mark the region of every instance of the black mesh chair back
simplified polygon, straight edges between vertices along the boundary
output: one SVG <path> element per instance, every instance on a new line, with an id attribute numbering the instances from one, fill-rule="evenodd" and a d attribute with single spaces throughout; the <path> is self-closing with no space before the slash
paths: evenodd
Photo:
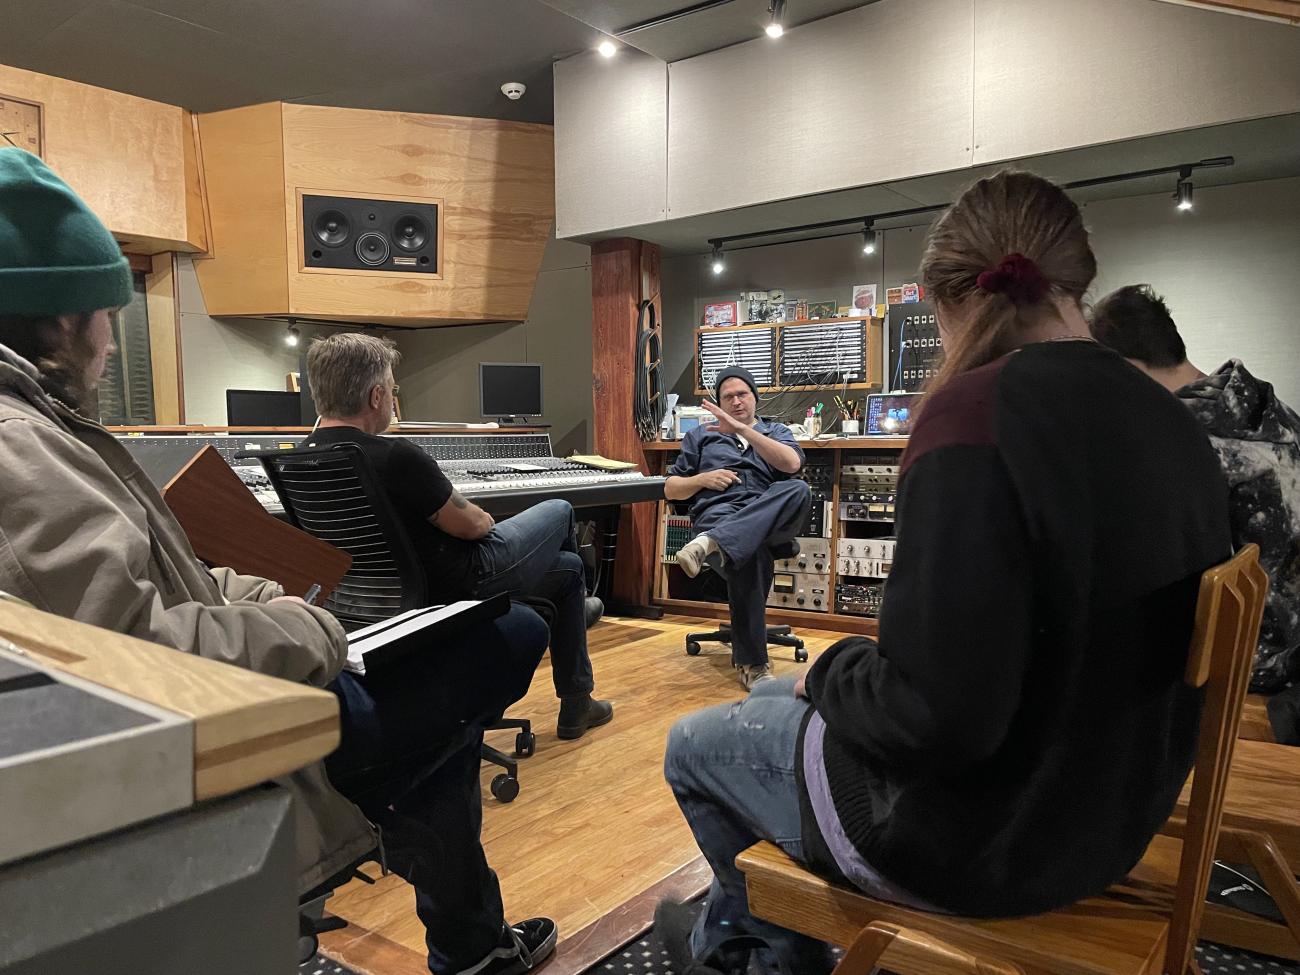
<path id="1" fill-rule="evenodd" d="M 323 604 L 348 631 L 430 604 L 427 577 L 407 534 L 385 492 L 379 488 L 367 457 L 356 444 L 339 444 L 332 447 L 250 452 L 238 456 L 259 459 L 292 524 L 304 531 L 349 553 L 353 559 L 350 569 Z"/>

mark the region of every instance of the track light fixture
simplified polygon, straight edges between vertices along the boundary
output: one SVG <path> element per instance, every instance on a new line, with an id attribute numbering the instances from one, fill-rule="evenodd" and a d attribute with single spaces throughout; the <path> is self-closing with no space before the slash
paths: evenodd
<path id="1" fill-rule="evenodd" d="M 292 348 L 299 346 L 300 333 L 299 329 L 294 325 L 289 325 L 284 340 L 286 345 Z"/>
<path id="2" fill-rule="evenodd" d="M 770 19 L 765 31 L 770 38 L 780 38 L 784 32 L 783 20 L 784 16 L 785 0 L 771 0 L 769 7 Z"/>
<path id="3" fill-rule="evenodd" d="M 1190 179 L 1191 173 L 1191 167 L 1185 167 L 1179 171 L 1179 180 L 1176 186 L 1175 198 L 1177 202 L 1176 206 L 1179 211 L 1190 211 L 1193 207 L 1193 185 Z"/>
<path id="4" fill-rule="evenodd" d="M 863 234 L 863 253 L 866 255 L 871 255 L 875 253 L 877 244 L 877 234 L 873 227 L 873 221 L 867 220 L 864 225 Z"/>
<path id="5" fill-rule="evenodd" d="M 599 43 L 597 50 L 604 58 L 613 58 L 617 52 L 617 47 L 610 39 L 606 38 Z"/>
<path id="6" fill-rule="evenodd" d="M 940 203 L 799 225 L 773 228 L 710 238 L 708 242 L 712 248 L 714 274 L 720 274 L 723 269 L 722 247 L 746 242 L 738 249 L 773 246 L 797 242 L 789 239 L 775 240 L 763 243 L 748 243 L 759 239 L 820 231 L 833 231 L 819 236 L 802 236 L 800 242 L 861 234 L 863 239 L 863 253 L 869 255 L 875 252 L 880 237 L 874 227 L 875 221 L 915 217 L 934 213 L 947 209 L 950 203 Z M 1175 174 L 1179 175 L 1174 198 L 1180 211 L 1192 210 L 1193 204 L 1193 187 L 1191 176 L 1195 170 L 1230 167 L 1236 163 L 1233 156 L 1203 158 L 1198 161 L 1076 180 L 1060 184 L 1062 189 L 1071 190 Z M 852 224 L 860 225 L 862 230 L 846 229 Z"/>

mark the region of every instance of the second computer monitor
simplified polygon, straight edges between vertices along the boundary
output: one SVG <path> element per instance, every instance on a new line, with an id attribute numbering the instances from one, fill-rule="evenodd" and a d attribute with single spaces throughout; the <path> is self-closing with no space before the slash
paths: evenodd
<path id="1" fill-rule="evenodd" d="M 538 417 L 542 415 L 542 386 L 541 365 L 536 363 L 484 363 L 479 364 L 480 372 L 481 412 L 483 417 L 520 421 L 528 417 Z"/>

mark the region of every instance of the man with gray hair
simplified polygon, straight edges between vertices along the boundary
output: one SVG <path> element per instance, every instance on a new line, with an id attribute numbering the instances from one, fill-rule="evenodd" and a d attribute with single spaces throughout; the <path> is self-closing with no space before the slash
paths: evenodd
<path id="1" fill-rule="evenodd" d="M 320 419 L 306 446 L 352 443 L 360 446 L 404 525 L 425 568 L 430 587 L 440 598 L 483 598 L 500 593 L 545 598 L 557 607 L 551 633 L 552 678 L 561 705 L 557 728 L 558 738 L 575 739 L 612 718 L 612 704 L 592 698 L 594 683 L 586 636 L 587 627 L 604 611 L 598 599 L 586 596 L 583 564 L 577 550 L 574 511 L 567 501 L 549 499 L 499 524 L 486 512 L 457 492 L 434 459 L 402 438 L 381 436 L 391 426 L 397 389 L 392 372 L 401 355 L 392 341 L 359 333 L 341 333 L 313 342 L 307 353 L 308 377 Z"/>

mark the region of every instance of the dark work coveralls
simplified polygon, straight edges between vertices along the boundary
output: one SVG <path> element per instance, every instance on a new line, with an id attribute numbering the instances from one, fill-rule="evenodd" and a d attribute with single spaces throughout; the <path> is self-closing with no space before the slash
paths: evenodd
<path id="1" fill-rule="evenodd" d="M 810 503 L 809 485 L 771 466 L 758 452 L 733 435 L 723 434 L 716 426 L 698 427 L 688 433 L 669 475 L 683 477 L 725 468 L 737 474 L 739 481 L 720 492 L 703 488 L 689 501 L 694 533 L 707 532 L 727 557 L 722 573 L 727 580 L 733 635 L 733 657 L 736 664 L 755 665 L 767 662 L 765 603 L 773 581 L 772 548 L 796 537 L 804 522 Z M 797 451 L 802 466 L 804 455 L 787 426 L 760 418 L 754 425 L 754 430 Z"/>

